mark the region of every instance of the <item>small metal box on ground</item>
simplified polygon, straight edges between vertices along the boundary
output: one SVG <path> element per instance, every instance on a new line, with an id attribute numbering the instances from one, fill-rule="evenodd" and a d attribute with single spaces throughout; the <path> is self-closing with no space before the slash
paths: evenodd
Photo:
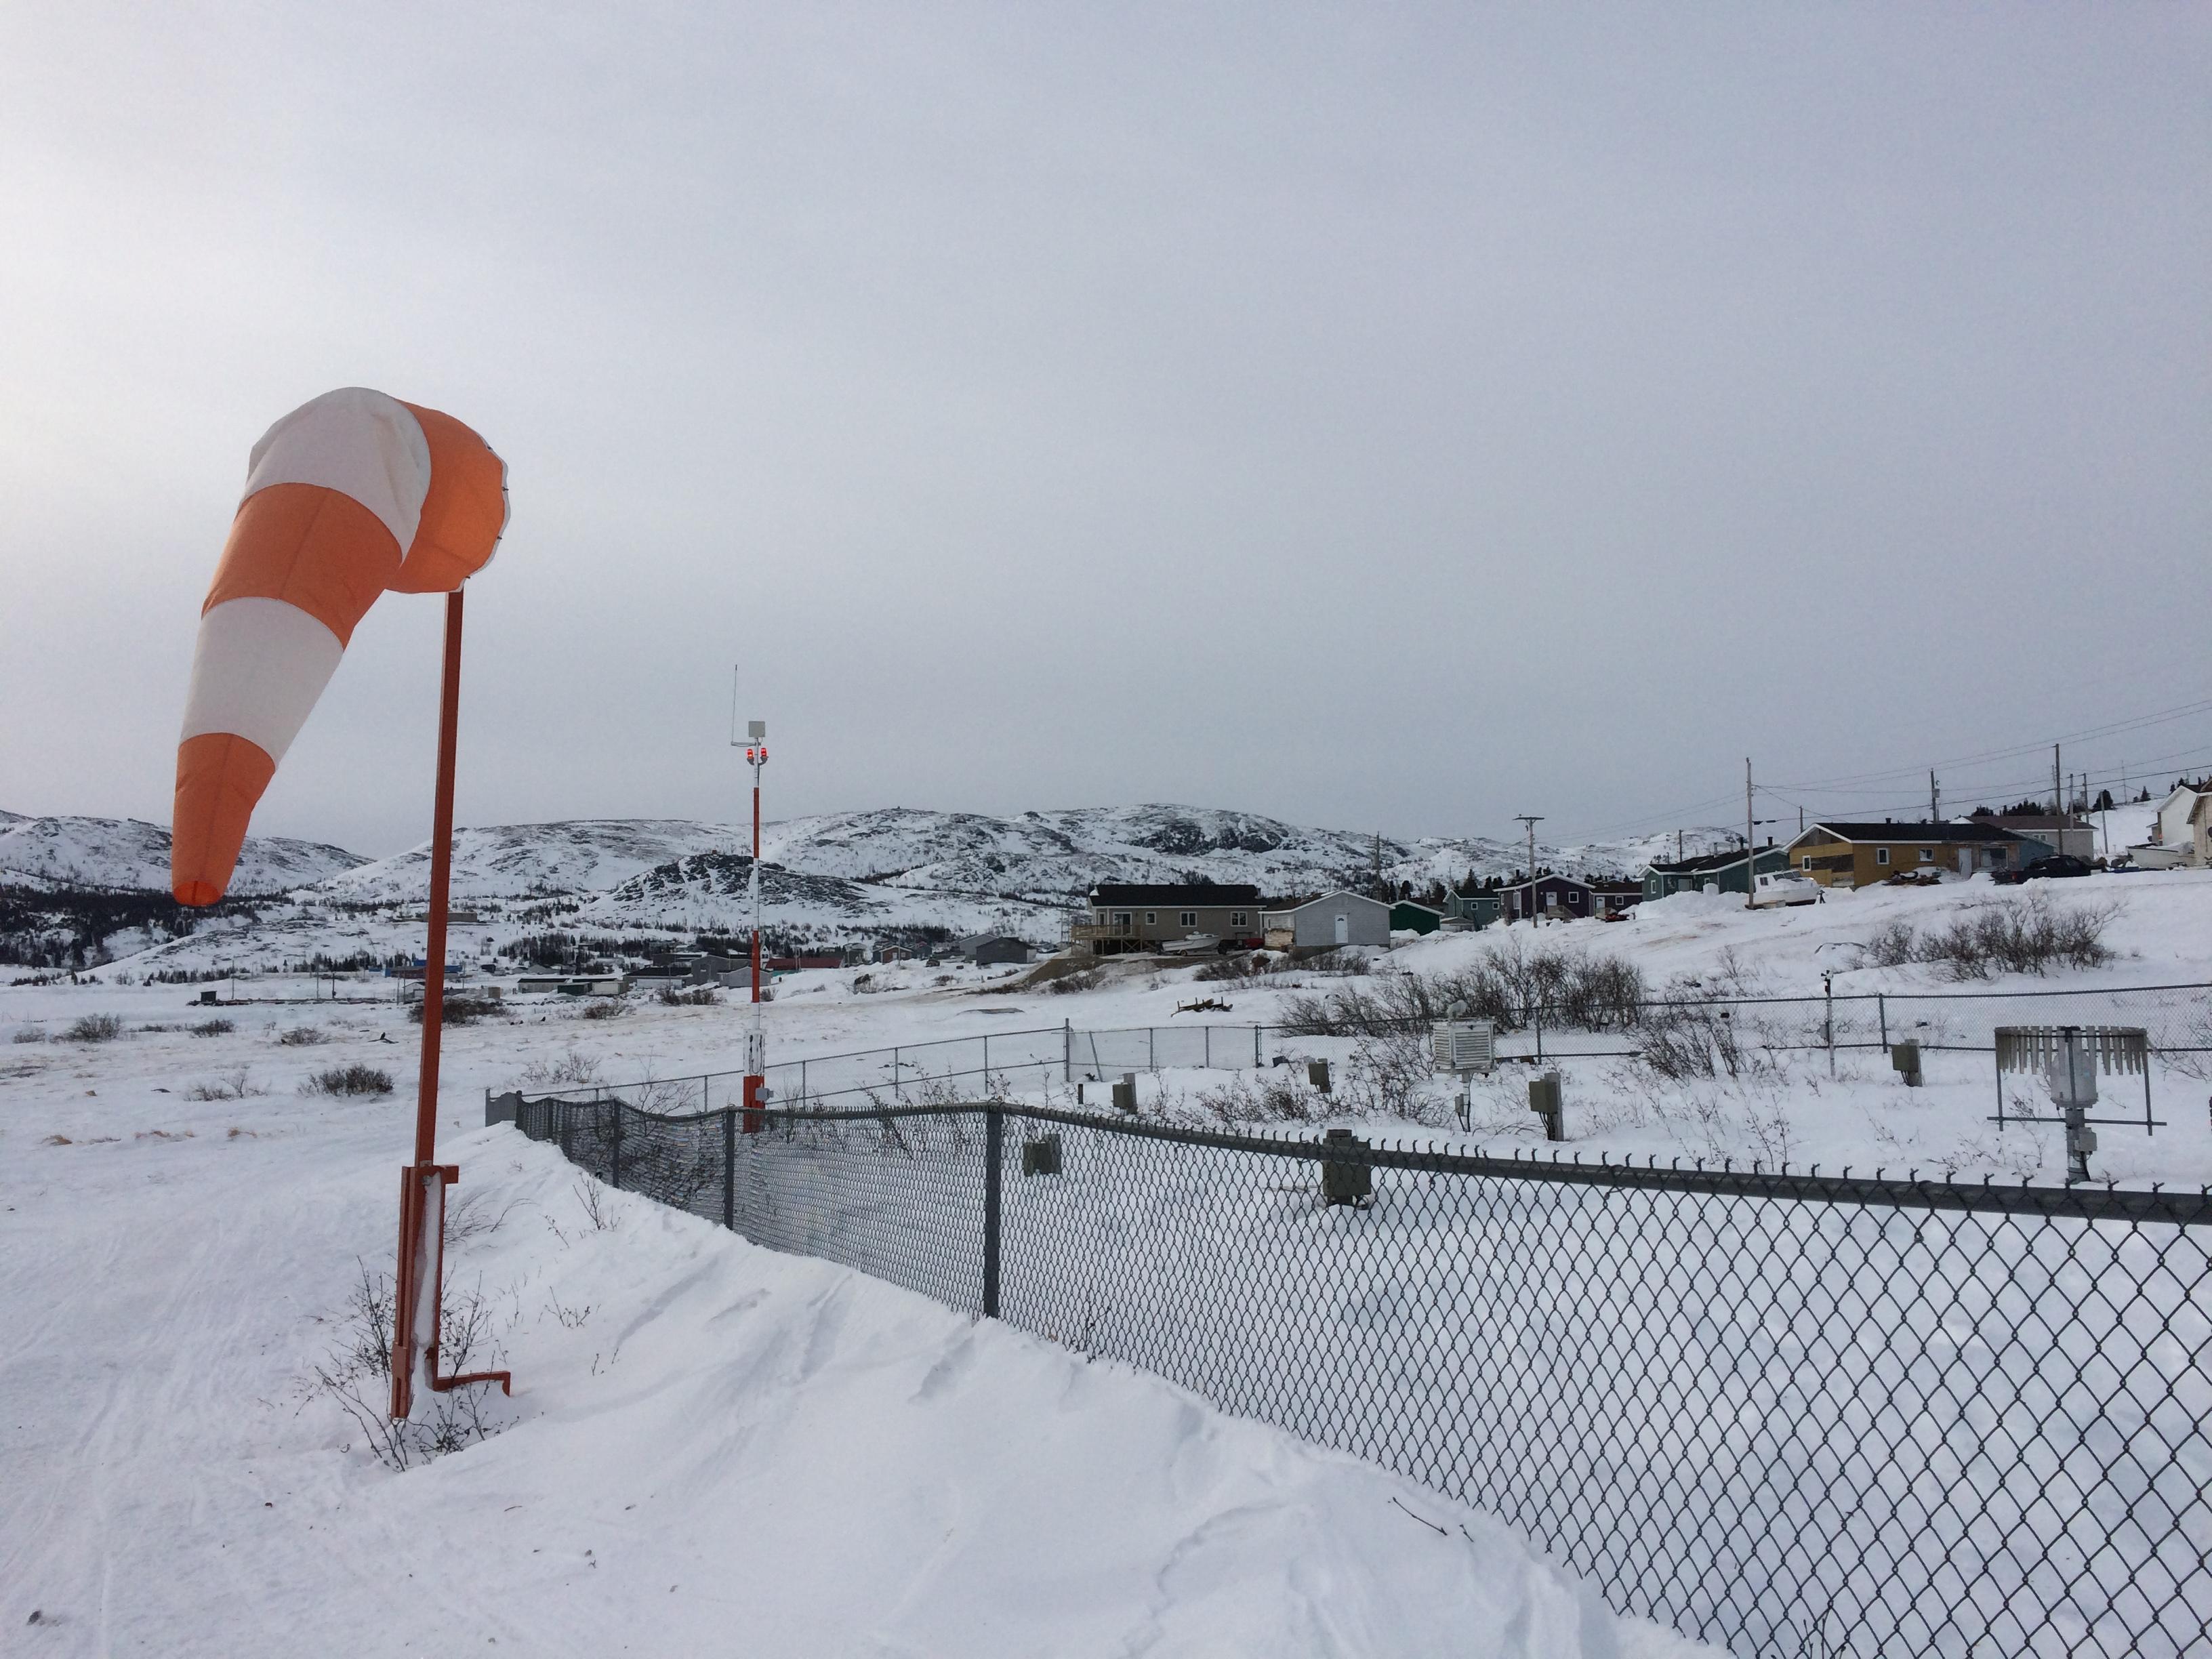
<path id="1" fill-rule="evenodd" d="M 1022 1170 L 1024 1176 L 1058 1175 L 1061 1173 L 1061 1144 L 1060 1135 L 1054 1133 L 1025 1141 L 1023 1146 Z"/>
<path id="2" fill-rule="evenodd" d="M 1322 1183 L 1325 1206 L 1349 1205 L 1365 1208 L 1372 1200 L 1372 1169 L 1366 1164 L 1325 1158 L 1322 1165 Z M 1335 1128 L 1325 1132 L 1324 1147 L 1330 1151 L 1366 1148 L 1366 1143 L 1354 1138 L 1349 1129 Z"/>
<path id="3" fill-rule="evenodd" d="M 1890 1051 L 1893 1066 L 1906 1086 L 1918 1088 L 1923 1084 L 1920 1044 L 1917 1040 L 1904 1040 L 1893 1044 Z"/>
<path id="4" fill-rule="evenodd" d="M 1565 1141 L 1563 1101 L 1560 1074 L 1554 1069 L 1532 1077 L 1528 1085 L 1529 1110 L 1540 1117 L 1547 1140 L 1555 1142 Z"/>
<path id="5" fill-rule="evenodd" d="M 1134 1073 L 1126 1073 L 1123 1077 L 1113 1083 L 1111 1091 L 1112 1104 L 1117 1109 L 1132 1115 L 1137 1110 L 1136 1082 Z"/>
<path id="6" fill-rule="evenodd" d="M 1315 1060 L 1307 1062 L 1308 1081 L 1311 1086 L 1326 1096 L 1333 1091 L 1329 1062 L 1326 1060 Z"/>

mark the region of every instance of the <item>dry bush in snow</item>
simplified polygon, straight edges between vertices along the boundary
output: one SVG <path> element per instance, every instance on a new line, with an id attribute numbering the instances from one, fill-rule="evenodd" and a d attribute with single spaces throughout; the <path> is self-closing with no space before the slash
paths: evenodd
<path id="1" fill-rule="evenodd" d="M 390 1343 L 394 1334 L 392 1278 L 361 1264 L 357 1281 L 336 1319 L 337 1336 L 302 1389 L 307 1401 L 329 1398 L 351 1419 L 368 1452 L 395 1472 L 409 1468 L 490 1437 L 507 1425 L 503 1396 L 495 1387 L 469 1386 L 442 1394 L 420 1389 L 410 1419 L 395 1423 L 387 1417 L 392 1378 Z M 499 1339 L 514 1322 L 512 1314 L 501 1317 L 478 1289 L 459 1293 L 448 1285 L 440 1322 L 440 1364 L 446 1373 L 498 1369 L 506 1357 Z"/>

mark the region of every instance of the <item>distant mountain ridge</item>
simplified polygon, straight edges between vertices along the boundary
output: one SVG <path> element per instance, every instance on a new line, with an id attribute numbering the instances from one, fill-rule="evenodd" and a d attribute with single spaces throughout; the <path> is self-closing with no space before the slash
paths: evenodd
<path id="1" fill-rule="evenodd" d="M 167 829 L 139 820 L 70 816 L 37 817 L 0 811 L 0 885 L 12 882 L 47 890 L 72 888 L 167 891 L 171 836 Z M 325 880 L 367 862 L 361 856 L 336 847 L 286 837 L 248 836 L 242 850 L 232 890 L 241 896 L 277 894 Z"/>
<path id="2" fill-rule="evenodd" d="M 781 904 L 800 909 L 811 899 L 854 919 L 883 907 L 904 914 L 925 894 L 1064 909 L 1099 881 L 1250 883 L 1273 896 L 1368 884 L 1378 851 L 1383 877 L 1414 885 L 1516 874 L 1525 861 L 1524 842 L 1485 836 L 1402 838 L 1300 826 L 1253 812 L 1153 804 L 1027 811 L 1011 817 L 896 807 L 796 817 L 763 826 L 763 856 L 770 866 L 829 884 L 810 888 L 778 884 Z M 622 895 L 613 908 L 631 911 L 689 887 L 694 901 L 719 911 L 727 898 L 696 861 L 732 855 L 738 868 L 750 833 L 740 826 L 667 819 L 588 819 L 459 829 L 455 836 L 452 892 L 458 901 Z M 0 811 L 0 881 L 158 890 L 167 886 L 168 831 L 136 820 L 32 817 Z M 421 904 L 428 898 L 428 844 L 374 861 L 335 847 L 278 837 L 249 838 L 234 890 L 243 896 L 295 892 L 304 900 L 362 906 Z M 1675 835 L 1535 849 L 1540 864 L 1567 873 L 1633 875 L 1649 859 L 1674 854 Z M 1692 854 L 1732 843 L 1725 830 L 1683 831 L 1681 849 Z"/>

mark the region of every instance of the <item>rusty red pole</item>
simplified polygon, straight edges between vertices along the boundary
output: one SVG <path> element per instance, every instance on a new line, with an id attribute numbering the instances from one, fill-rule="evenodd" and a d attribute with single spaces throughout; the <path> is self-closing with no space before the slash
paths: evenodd
<path id="1" fill-rule="evenodd" d="M 443 1176 L 434 1162 L 452 842 L 464 594 L 459 588 L 447 596 L 422 1004 L 422 1030 L 413 1163 L 403 1170 L 392 1344 L 391 1416 L 402 1420 L 410 1413 L 417 1352 L 427 1353 L 426 1375 L 435 1379 Z"/>
<path id="2" fill-rule="evenodd" d="M 447 596 L 433 831 L 423 1004 L 423 1024 L 415 1145 L 415 1164 L 424 1166 L 434 1161 L 453 830 L 464 594 L 457 589 Z"/>
<path id="3" fill-rule="evenodd" d="M 753 878 L 756 893 L 759 891 L 760 878 L 758 872 L 761 853 L 760 781 L 759 769 L 757 764 L 753 770 L 752 810 L 752 856 L 754 863 Z M 751 1001 L 757 1006 L 761 1000 L 762 942 L 757 898 L 752 935 L 751 960 Z"/>

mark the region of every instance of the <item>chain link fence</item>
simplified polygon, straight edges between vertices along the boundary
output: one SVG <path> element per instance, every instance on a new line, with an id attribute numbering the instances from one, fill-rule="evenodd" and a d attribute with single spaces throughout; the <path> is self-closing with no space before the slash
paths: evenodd
<path id="1" fill-rule="evenodd" d="M 2179 1655 L 2212 1644 L 2212 1218 L 2206 1194 L 2010 1188 L 1495 1158 L 1404 1146 L 1196 1131 L 1003 1104 L 663 1115 L 617 1099 L 510 1098 L 518 1126 L 601 1178 L 732 1227 L 753 1242 L 832 1260 L 1090 1353 L 1146 1367 L 1233 1411 L 1366 1458 L 1507 1518 L 1600 1584 L 1613 1605 L 1749 1656 Z"/>
<path id="2" fill-rule="evenodd" d="M 1727 1019 L 1741 1043 L 1778 1050 L 1881 1050 L 1910 1037 L 1929 1051 L 1993 1053 L 1999 1024 L 2142 1025 L 2161 1066 L 2197 1079 L 2212 1078 L 2212 985 L 2186 984 L 2100 990 L 1929 993 L 1643 1001 L 1611 1029 L 1594 1030 L 1541 1005 L 1524 1011 L 1500 1033 L 1500 1058 L 1534 1060 L 1635 1055 L 1657 1031 L 1684 1021 Z M 1048 1086 L 1167 1069 L 1249 1069 L 1332 1052 L 1307 1041 L 1322 1034 L 1296 1025 L 1196 1023 L 1087 1031 L 1064 1025 L 988 1033 L 818 1056 L 769 1066 L 765 1073 L 769 1098 L 787 1109 L 920 1103 L 1042 1091 Z M 743 1073 L 729 1072 L 547 1092 L 581 1103 L 612 1096 L 666 1115 L 714 1111 L 741 1103 Z"/>

